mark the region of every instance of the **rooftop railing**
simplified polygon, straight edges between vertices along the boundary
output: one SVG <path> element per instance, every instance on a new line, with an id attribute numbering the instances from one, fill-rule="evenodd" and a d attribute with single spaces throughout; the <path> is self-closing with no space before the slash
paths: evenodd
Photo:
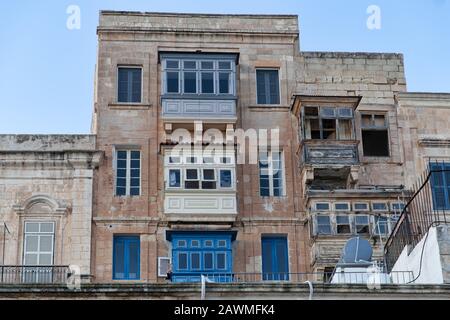
<path id="1" fill-rule="evenodd" d="M 385 259 L 387 271 L 391 271 L 406 245 L 412 250 L 428 232 L 429 228 L 436 224 L 446 223 L 450 223 L 450 190 L 445 190 L 444 183 L 444 179 L 450 184 L 450 165 L 436 162 L 430 164 L 430 168 L 426 172 L 422 174 L 417 182 L 412 189 L 412 196 L 405 206 L 384 247 Z M 435 169 L 440 167 L 444 169 Z"/>

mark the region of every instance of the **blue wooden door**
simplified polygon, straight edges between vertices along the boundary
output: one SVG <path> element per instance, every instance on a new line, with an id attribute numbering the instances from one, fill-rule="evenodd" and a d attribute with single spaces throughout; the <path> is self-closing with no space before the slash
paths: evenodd
<path id="1" fill-rule="evenodd" d="M 262 237 L 262 264 L 263 280 L 289 280 L 288 248 L 287 243 L 287 239 L 284 237 Z"/>
<path id="2" fill-rule="evenodd" d="M 113 264 L 113 279 L 118 280 L 136 280 L 140 278 L 140 245 L 139 236 L 115 236 L 114 239 Z"/>

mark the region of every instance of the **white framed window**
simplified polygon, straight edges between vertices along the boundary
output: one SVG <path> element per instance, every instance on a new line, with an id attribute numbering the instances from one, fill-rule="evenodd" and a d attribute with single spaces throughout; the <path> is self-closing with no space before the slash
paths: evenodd
<path id="1" fill-rule="evenodd" d="M 116 171 L 115 182 L 115 196 L 139 196 L 141 188 L 141 154 L 140 150 L 134 150 L 118 149 L 115 153 L 115 167 Z"/>
<path id="2" fill-rule="evenodd" d="M 387 216 L 383 216 L 379 215 L 378 216 L 374 216 L 373 234 L 378 235 L 385 235 L 383 236 L 389 235 L 390 229 L 389 223 L 389 219 Z"/>
<path id="3" fill-rule="evenodd" d="M 235 55 L 216 55 L 194 54 L 163 54 L 162 61 L 163 73 L 162 71 L 163 82 L 162 89 L 163 95 L 184 95 L 201 97 L 220 96 L 235 96 L 236 69 Z"/>
<path id="4" fill-rule="evenodd" d="M 353 210 L 356 212 L 363 212 L 368 211 L 370 210 L 369 203 L 365 202 L 356 202 L 354 203 L 353 204 Z"/>
<path id="5" fill-rule="evenodd" d="M 259 167 L 260 189 L 260 195 L 268 197 L 280 197 L 285 195 L 284 190 L 285 190 L 284 181 L 284 169 L 283 152 L 277 151 L 269 151 L 265 152 L 259 152 Z"/>
<path id="6" fill-rule="evenodd" d="M 53 265 L 54 257 L 54 247 L 55 227 L 55 223 L 51 221 L 25 221 L 24 228 L 24 245 L 23 264 L 29 266 L 49 266 Z"/>
<path id="7" fill-rule="evenodd" d="M 355 215 L 354 218 L 354 232 L 357 234 L 368 234 L 369 232 L 369 216 L 367 215 Z"/>
<path id="8" fill-rule="evenodd" d="M 182 191 L 186 190 L 225 191 L 231 191 L 235 189 L 235 166 L 234 155 L 229 154 L 225 155 L 205 154 L 174 155 L 169 153 L 165 157 L 165 182 L 166 190 L 177 190 Z"/>
<path id="9" fill-rule="evenodd" d="M 372 202 L 372 210 L 375 211 L 380 212 L 384 212 L 388 211 L 388 204 L 385 202 Z"/>
<path id="10" fill-rule="evenodd" d="M 331 219 L 329 215 L 317 215 L 315 216 L 316 228 L 316 234 L 321 235 L 330 235 L 334 232 L 332 232 L 332 228 Z"/>
<path id="11" fill-rule="evenodd" d="M 337 215 L 336 218 L 336 233 L 339 234 L 350 234 L 351 232 L 351 230 L 350 219 L 348 215 Z"/>
<path id="12" fill-rule="evenodd" d="M 350 203 L 346 202 L 337 202 L 335 203 L 334 204 L 334 210 L 337 211 L 350 211 Z"/>
<path id="13" fill-rule="evenodd" d="M 405 206 L 406 205 L 402 202 L 392 202 L 391 205 L 391 210 L 397 214 L 400 214 L 403 210 Z"/>
<path id="14" fill-rule="evenodd" d="M 326 202 L 316 202 L 314 206 L 315 210 L 318 211 L 330 211 L 330 203 Z"/>

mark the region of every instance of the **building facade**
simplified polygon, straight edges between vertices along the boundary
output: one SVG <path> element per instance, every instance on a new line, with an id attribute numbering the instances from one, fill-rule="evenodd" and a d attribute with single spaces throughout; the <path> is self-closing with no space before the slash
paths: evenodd
<path id="1" fill-rule="evenodd" d="M 383 247 L 409 198 L 418 174 L 427 169 L 431 161 L 450 162 L 448 138 L 450 94 L 407 93 L 402 54 L 382 53 L 307 52 L 300 50 L 298 17 L 294 15 L 217 15 L 146 13 L 101 11 L 99 27 L 92 134 L 66 148 L 63 137 L 53 144 L 32 142 L 34 148 L 50 159 L 55 152 L 65 159 L 73 153 L 77 155 L 77 167 L 69 160 L 62 171 L 51 171 L 56 182 L 47 190 L 44 182 L 47 163 L 38 154 L 30 174 L 44 178 L 23 181 L 25 189 L 9 180 L 20 173 L 9 167 L 9 158 L 14 157 L 19 137 L 3 137 L 0 181 L 2 218 L 12 233 L 3 264 L 30 264 L 22 253 L 27 236 L 22 216 L 34 212 L 34 199 L 39 199 L 39 213 L 50 215 L 56 210 L 59 214 L 53 239 L 55 246 L 49 264 L 80 264 L 85 279 L 93 283 L 165 283 L 169 272 L 171 282 L 199 282 L 202 273 L 217 282 L 232 282 L 236 279 L 258 281 L 289 281 L 301 274 L 311 274 L 306 280 L 322 281 L 335 268 L 347 239 L 358 236 L 369 240 L 374 249 L 374 259 L 383 262 Z M 71 233 L 64 232 L 61 226 L 67 223 Z M 75 185 L 82 177 L 84 186 Z M 63 213 L 70 207 L 71 214 Z"/>

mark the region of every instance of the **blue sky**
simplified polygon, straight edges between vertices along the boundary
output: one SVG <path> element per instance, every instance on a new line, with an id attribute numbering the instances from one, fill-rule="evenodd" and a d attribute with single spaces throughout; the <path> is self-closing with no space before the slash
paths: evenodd
<path id="1" fill-rule="evenodd" d="M 233 0 L 221 1 L 205 0 L 197 1 L 175 0 L 69 0 L 40 1 L 32 0 L 1 1 L 0 3 L 0 92 L 2 96 L 0 103 L 0 133 L 89 133 L 92 107 L 94 67 L 96 59 L 96 30 L 99 9 L 116 10 L 215 13 L 251 13 L 298 14 L 300 18 L 300 46 L 303 51 L 345 51 L 400 52 L 405 55 L 405 67 L 409 91 L 450 92 L 450 0 L 390 0 L 343 0 L 339 1 L 327 0 L 263 0 L 253 1 Z M 381 30 L 370 30 L 365 26 L 368 15 L 365 11 L 369 5 L 378 5 L 381 10 Z M 69 16 L 66 12 L 68 5 L 78 5 L 81 10 L 81 28 L 77 30 L 67 30 L 66 23 Z"/>

